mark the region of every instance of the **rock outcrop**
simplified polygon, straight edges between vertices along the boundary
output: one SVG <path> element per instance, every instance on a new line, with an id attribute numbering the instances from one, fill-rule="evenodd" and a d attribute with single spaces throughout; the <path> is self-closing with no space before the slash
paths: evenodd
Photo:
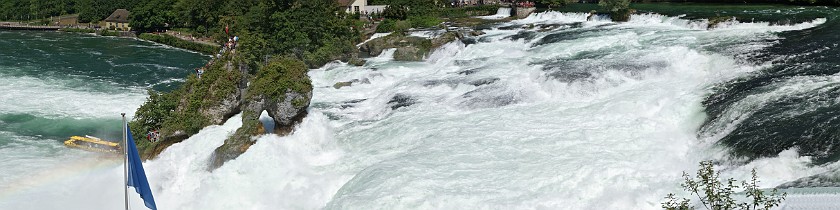
<path id="1" fill-rule="evenodd" d="M 411 45 L 408 46 L 400 47 L 395 50 L 393 57 L 394 55 L 394 60 L 399 61 L 422 61 L 427 55 L 429 50 L 424 48 L 423 50 L 419 47 Z"/>
<path id="2" fill-rule="evenodd" d="M 207 117 L 211 124 L 221 124 L 229 118 L 240 112 L 240 106 L 242 101 L 242 97 L 247 84 L 247 77 L 240 77 L 234 90 L 218 97 L 220 99 L 215 106 L 209 106 L 200 108 L 199 111 L 203 116 Z M 249 70 L 247 65 L 241 64 L 234 66 L 233 62 L 227 62 L 223 69 L 228 72 L 228 75 L 235 73 L 246 76 Z M 210 92 L 213 93 L 215 89 L 224 88 L 220 85 L 231 85 L 227 84 L 214 83 L 214 84 L 210 86 Z M 228 78 L 223 78 L 224 79 L 232 80 L 233 78 Z"/>
<path id="3" fill-rule="evenodd" d="M 142 157 L 149 159 L 154 158 L 168 147 L 190 137 L 206 126 L 223 123 L 237 113 L 242 113 L 243 125 L 218 148 L 214 152 L 209 169 L 218 168 L 227 161 L 238 157 L 256 142 L 256 136 L 267 133 L 259 119 L 260 114 L 265 110 L 273 120 L 275 126 L 271 132 L 282 135 L 291 133 L 295 125 L 305 117 L 312 95 L 312 86 L 307 74 L 308 68 L 301 60 L 287 58 L 278 58 L 272 60 L 253 75 L 250 68 L 234 55 L 229 53 L 211 61 L 203 68 L 204 72 L 201 78 L 191 75 L 180 89 L 164 94 L 153 93 L 153 97 L 138 110 L 139 114 L 132 123 L 133 133 L 138 137 L 151 130 L 160 129 L 161 139 L 156 142 L 140 141 L 137 146 L 142 152 Z"/>
<path id="4" fill-rule="evenodd" d="M 166 148 L 182 141 L 207 126 L 215 124 L 220 124 L 239 112 L 245 87 L 248 81 L 248 66 L 237 62 L 235 56 L 230 54 L 226 54 L 220 58 L 213 59 L 205 66 L 201 68 L 204 72 L 201 78 L 191 74 L 181 88 L 170 93 L 157 95 L 155 100 L 150 100 L 139 109 L 132 124 L 133 134 L 145 136 L 146 131 L 159 130 L 160 137 L 159 141 L 153 143 L 147 142 L 138 143 L 138 148 L 141 152 L 142 157 L 148 159 L 154 158 Z"/>
<path id="5" fill-rule="evenodd" d="M 307 73 L 308 69 L 305 64 L 297 60 L 282 58 L 271 61 L 267 66 L 259 70 L 256 77 L 247 91 L 244 102 L 241 107 L 243 125 L 219 147 L 214 152 L 210 166 L 211 170 L 222 166 L 225 162 L 236 158 L 243 153 L 256 142 L 256 136 L 264 134 L 263 126 L 259 120 L 260 114 L 265 110 L 273 120 L 275 125 L 273 132 L 279 135 L 286 135 L 292 132 L 295 125 L 301 121 L 307 114 L 307 109 L 311 101 L 313 89 Z"/>
<path id="6" fill-rule="evenodd" d="M 426 57 L 434 50 L 450 42 L 459 40 L 463 38 L 467 35 L 478 34 L 471 31 L 448 31 L 432 39 L 423 38 L 423 37 L 408 36 L 403 33 L 393 33 L 390 35 L 371 40 L 361 45 L 359 49 L 361 55 L 371 57 L 378 56 L 386 49 L 396 48 L 393 56 L 395 61 L 422 61 Z"/>
<path id="7" fill-rule="evenodd" d="M 403 33 L 392 33 L 390 35 L 371 40 L 360 46 L 360 55 L 371 57 L 379 56 L 385 49 L 396 48 L 395 56 L 395 60 L 406 61 L 420 61 L 427 55 L 431 48 L 431 41 L 421 37 L 408 36 Z M 399 53 L 399 60 L 397 57 Z"/>

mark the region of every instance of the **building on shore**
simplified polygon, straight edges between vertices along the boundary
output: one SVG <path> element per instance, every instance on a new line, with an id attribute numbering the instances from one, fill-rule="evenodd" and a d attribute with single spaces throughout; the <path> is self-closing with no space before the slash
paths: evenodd
<path id="1" fill-rule="evenodd" d="M 130 31 L 131 27 L 129 26 L 129 22 L 128 17 L 130 14 L 130 12 L 124 9 L 117 9 L 108 17 L 104 20 L 104 27 L 107 29 L 117 30 Z"/>
<path id="2" fill-rule="evenodd" d="M 357 13 L 365 9 L 366 4 L 366 0 L 338 0 L 339 7 L 340 7 L 344 9 L 346 13 Z"/>
<path id="3" fill-rule="evenodd" d="M 346 13 L 351 14 L 362 14 L 381 13 L 388 5 L 368 5 L 366 0 L 337 0 L 340 7 L 345 10 Z"/>

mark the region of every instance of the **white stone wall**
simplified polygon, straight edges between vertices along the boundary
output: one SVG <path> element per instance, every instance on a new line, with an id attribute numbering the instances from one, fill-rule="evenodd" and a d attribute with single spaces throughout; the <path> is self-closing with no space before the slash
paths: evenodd
<path id="1" fill-rule="evenodd" d="M 349 13 L 353 13 L 366 11 L 367 1 L 368 0 L 356 0 L 347 8 L 346 12 Z"/>

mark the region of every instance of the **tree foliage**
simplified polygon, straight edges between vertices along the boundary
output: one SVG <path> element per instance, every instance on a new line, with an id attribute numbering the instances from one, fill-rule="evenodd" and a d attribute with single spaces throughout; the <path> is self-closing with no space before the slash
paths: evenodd
<path id="1" fill-rule="evenodd" d="M 390 19 L 400 20 L 404 20 L 408 18 L 408 11 L 406 7 L 401 5 L 389 5 L 384 9 L 382 13 L 382 17 Z"/>
<path id="2" fill-rule="evenodd" d="M 173 23 L 174 16 L 172 8 L 174 0 L 150 0 L 137 6 L 130 14 L 130 25 L 133 29 L 141 32 L 156 31 L 162 31 L 169 23 Z"/>
<path id="3" fill-rule="evenodd" d="M 545 5 L 549 7 L 562 6 L 578 2 L 575 0 L 537 0 L 534 2 Z"/>
<path id="4" fill-rule="evenodd" d="M 260 95 L 266 96 L 268 100 L 275 101 L 285 99 L 285 93 L 289 90 L 300 93 L 307 92 L 312 89 L 311 81 L 307 75 L 308 69 L 302 61 L 292 58 L 278 58 L 272 60 L 263 68 L 258 71 L 248 96 L 250 98 Z"/>
<path id="5" fill-rule="evenodd" d="M 758 187 L 757 175 L 754 169 L 752 171 L 752 179 L 749 181 L 743 181 L 739 187 L 736 180 L 732 178 L 727 179 L 721 182 L 719 172 L 715 171 L 714 167 L 711 161 L 704 161 L 700 163 L 700 167 L 694 179 L 687 173 L 683 172 L 684 183 L 680 185 L 689 193 L 696 196 L 705 209 L 712 210 L 729 210 L 733 209 L 750 210 L 768 210 L 779 205 L 784 199 L 787 193 L 778 194 L 777 190 L 773 189 L 769 195 Z M 673 210 L 685 210 L 694 209 L 689 199 L 685 198 L 681 199 L 676 198 L 674 194 L 669 194 L 665 197 L 667 200 L 661 204 L 664 209 Z M 737 189 L 743 189 L 746 198 L 751 200 L 747 202 L 738 203 L 734 197 Z"/>
<path id="6" fill-rule="evenodd" d="M 117 9 L 126 9 L 132 11 L 139 1 L 127 0 L 76 0 L 76 10 L 79 14 L 79 22 L 95 22 L 100 21 L 106 18 L 111 14 Z"/>
<path id="7" fill-rule="evenodd" d="M 628 10 L 631 2 L 630 0 L 600 0 L 598 4 L 602 7 L 611 12 L 616 12 L 622 10 Z"/>

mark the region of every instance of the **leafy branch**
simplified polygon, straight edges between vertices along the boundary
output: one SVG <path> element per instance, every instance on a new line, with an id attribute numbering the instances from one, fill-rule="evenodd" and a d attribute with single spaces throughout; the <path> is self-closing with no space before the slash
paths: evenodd
<path id="1" fill-rule="evenodd" d="M 733 209 L 750 210 L 768 210 L 779 205 L 786 197 L 787 193 L 778 194 L 777 189 L 773 189 L 768 196 L 763 190 L 758 188 L 758 177 L 754 168 L 752 171 L 752 179 L 749 181 L 743 181 L 740 186 L 736 184 L 737 180 L 730 178 L 725 180 L 725 185 L 720 179 L 719 172 L 715 170 L 711 161 L 702 161 L 695 177 L 693 179 L 688 173 L 683 172 L 684 183 L 681 184 L 684 190 L 696 196 L 705 209 L 710 210 L 729 210 Z M 662 203 L 662 208 L 670 210 L 683 210 L 696 209 L 691 204 L 690 199 L 682 198 L 681 200 L 672 193 L 665 197 L 666 201 Z M 751 198 L 750 202 L 737 203 L 733 197 L 736 189 L 743 189 L 746 198 Z"/>

